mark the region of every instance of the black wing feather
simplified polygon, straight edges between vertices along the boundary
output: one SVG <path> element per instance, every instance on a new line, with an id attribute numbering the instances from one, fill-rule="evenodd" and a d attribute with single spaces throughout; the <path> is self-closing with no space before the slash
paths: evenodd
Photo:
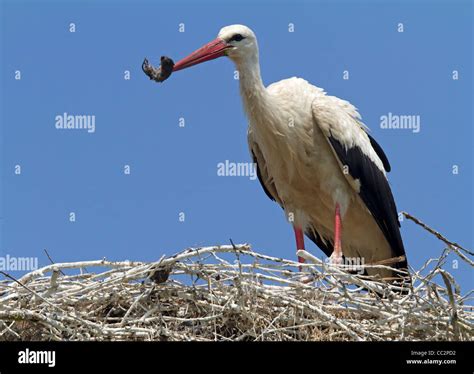
<path id="1" fill-rule="evenodd" d="M 329 141 L 336 153 L 341 163 L 348 166 L 350 175 L 355 179 L 360 180 L 360 190 L 359 194 L 368 209 L 371 213 L 384 235 L 393 251 L 395 256 L 400 256 L 405 255 L 405 251 L 399 228 L 400 224 L 398 220 L 398 215 L 395 203 L 390 187 L 386 178 L 382 171 L 372 162 L 368 156 L 364 154 L 360 148 L 356 146 L 347 149 L 337 140 L 333 136 L 328 136 Z M 370 137 L 372 146 L 379 156 L 382 154 L 381 160 L 384 165 L 385 169 L 390 169 L 387 159 L 380 146 Z M 406 261 L 397 264 L 396 267 L 403 268 L 407 267 Z"/>
<path id="2" fill-rule="evenodd" d="M 272 195 L 265 185 L 262 178 L 260 169 L 258 164 L 257 159 L 253 150 L 251 150 L 252 156 L 253 161 L 256 166 L 257 170 L 257 176 L 260 183 L 263 189 L 266 194 L 272 201 L 276 201 L 275 197 L 272 196 Z"/>
<path id="3" fill-rule="evenodd" d="M 380 145 L 378 144 L 372 136 L 367 133 L 368 136 L 371 144 L 376 153 L 379 157 L 382 162 L 383 165 L 386 172 L 390 172 L 391 171 L 391 167 L 387 157 L 384 152 Z"/>
<path id="4" fill-rule="evenodd" d="M 329 240 L 327 240 L 323 241 L 323 239 L 321 235 L 315 230 L 310 228 L 311 229 L 309 229 L 305 231 L 305 235 L 312 241 L 324 252 L 326 256 L 330 257 L 333 251 L 333 243 Z"/>

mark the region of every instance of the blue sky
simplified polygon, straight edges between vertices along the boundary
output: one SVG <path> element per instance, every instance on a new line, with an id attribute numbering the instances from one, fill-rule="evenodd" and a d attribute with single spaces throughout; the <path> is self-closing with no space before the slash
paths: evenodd
<path id="1" fill-rule="evenodd" d="M 392 162 L 390 182 L 400 211 L 407 210 L 464 247 L 473 248 L 473 167 L 472 6 L 466 1 L 338 2 L 231 2 L 169 3 L 129 1 L 53 2 L 2 1 L 1 13 L 1 227 L 0 256 L 39 256 L 40 266 L 49 263 L 42 250 L 46 249 L 57 262 L 100 258 L 154 260 L 187 247 L 233 242 L 250 242 L 257 251 L 294 259 L 294 236 L 279 207 L 265 196 L 258 182 L 245 177 L 218 177 L 217 164 L 224 161 L 249 162 L 245 121 L 232 62 L 223 58 L 175 74 L 161 86 L 149 81 L 140 69 L 144 56 L 156 65 L 161 54 L 178 60 L 215 37 L 221 27 L 239 22 L 253 28 L 259 40 L 262 74 L 265 85 L 292 76 L 301 76 L 331 94 L 353 102 Z M 402 232 L 410 264 L 417 269 L 426 259 L 440 255 L 444 245 L 408 221 L 402 222 Z M 96 115 L 96 132 L 55 129 L 55 117 L 64 113 Z M 380 117 L 389 113 L 421 116 L 421 131 L 380 129 Z M 447 266 L 462 286 L 463 293 L 472 288 L 473 272 L 460 262 L 458 270 Z M 320 250 L 307 240 L 307 248 L 319 256 Z M 76 212 L 76 222 L 69 222 L 69 212 Z M 131 175 L 125 175 L 122 168 L 131 165 Z M 453 80 L 452 70 L 459 71 L 459 80 Z M 178 127 L 180 117 L 185 118 L 185 128 Z M 15 175 L 15 165 L 21 165 L 21 175 Z M 343 71 L 348 69 L 350 79 L 343 80 Z M 178 221 L 180 211 L 185 213 L 185 222 Z M 185 24 L 185 33 L 179 33 L 179 23 Z M 288 32 L 288 23 L 294 23 L 294 33 Z M 125 70 L 130 71 L 130 80 L 123 79 Z M 21 80 L 15 80 L 15 71 L 21 71 Z M 75 24 L 76 32 L 68 31 L 71 22 Z M 459 174 L 453 174 L 453 164 L 458 166 Z M 396 29 L 403 22 L 403 34 Z"/>

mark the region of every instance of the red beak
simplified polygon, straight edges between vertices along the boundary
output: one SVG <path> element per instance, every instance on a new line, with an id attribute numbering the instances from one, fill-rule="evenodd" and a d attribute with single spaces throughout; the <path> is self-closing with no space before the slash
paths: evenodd
<path id="1" fill-rule="evenodd" d="M 175 64 L 173 68 L 173 72 L 184 69 L 203 62 L 218 58 L 224 55 L 226 50 L 233 47 L 227 44 L 223 39 L 217 38 L 192 53 L 188 56 L 179 61 Z"/>

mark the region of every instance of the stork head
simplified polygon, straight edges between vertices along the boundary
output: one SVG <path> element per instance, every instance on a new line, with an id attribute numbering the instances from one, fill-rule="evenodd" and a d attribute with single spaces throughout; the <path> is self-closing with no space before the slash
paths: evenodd
<path id="1" fill-rule="evenodd" d="M 177 62 L 174 66 L 173 71 L 181 70 L 203 62 L 211 60 L 223 56 L 227 56 L 237 64 L 253 59 L 258 58 L 258 47 L 256 37 L 251 29 L 242 25 L 233 25 L 222 28 L 218 34 L 217 38 L 195 51 L 188 56 Z"/>

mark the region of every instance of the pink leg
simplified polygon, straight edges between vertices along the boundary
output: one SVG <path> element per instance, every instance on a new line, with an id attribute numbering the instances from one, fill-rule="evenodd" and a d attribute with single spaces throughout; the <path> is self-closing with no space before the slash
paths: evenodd
<path id="1" fill-rule="evenodd" d="M 342 253 L 341 236 L 342 228 L 340 212 L 340 207 L 338 203 L 336 203 L 335 213 L 334 230 L 334 250 L 330 258 L 331 258 L 331 262 L 337 264 L 341 264 L 342 262 Z"/>
<path id="2" fill-rule="evenodd" d="M 305 250 L 304 239 L 304 235 L 302 229 L 298 227 L 294 226 L 294 230 L 296 241 L 297 250 Z M 300 263 L 304 263 L 305 261 L 303 258 L 299 257 L 298 256 L 298 260 Z"/>

